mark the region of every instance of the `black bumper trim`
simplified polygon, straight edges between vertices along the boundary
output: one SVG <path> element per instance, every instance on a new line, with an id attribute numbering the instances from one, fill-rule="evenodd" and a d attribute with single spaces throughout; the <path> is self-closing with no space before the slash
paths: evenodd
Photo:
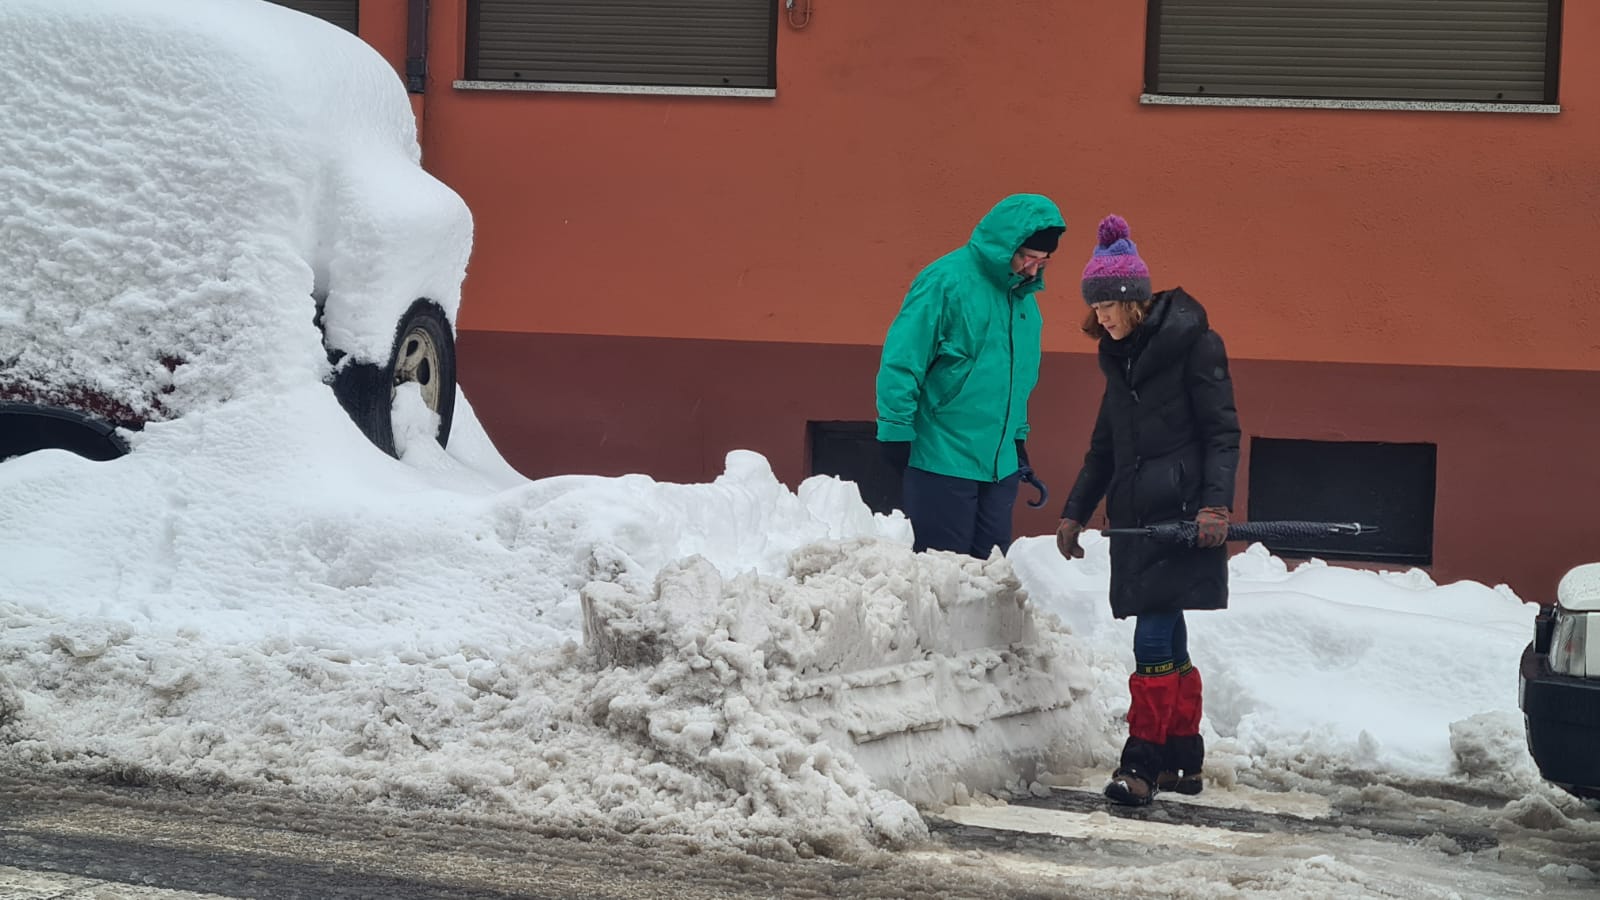
<path id="1" fill-rule="evenodd" d="M 1529 749 L 1543 777 L 1555 783 L 1600 791 L 1600 678 L 1586 679 L 1560 675 L 1550 670 L 1547 655 L 1536 652 L 1531 643 L 1524 651 L 1520 664 L 1521 707 L 1525 717 Z"/>

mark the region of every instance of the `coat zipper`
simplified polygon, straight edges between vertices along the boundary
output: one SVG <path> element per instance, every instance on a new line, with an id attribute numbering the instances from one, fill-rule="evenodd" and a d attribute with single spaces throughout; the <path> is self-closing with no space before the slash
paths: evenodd
<path id="1" fill-rule="evenodd" d="M 1133 475 L 1130 481 L 1129 489 L 1130 495 L 1130 512 L 1134 512 L 1137 525 L 1149 524 L 1143 521 L 1142 517 L 1137 515 L 1138 505 L 1137 487 L 1142 466 L 1142 457 L 1136 454 L 1133 463 Z M 1133 360 L 1130 356 L 1125 362 L 1125 376 L 1132 400 L 1135 405 L 1140 402 L 1138 392 L 1134 387 L 1132 377 Z M 1138 415 L 1134 413 L 1129 418 L 1136 420 Z"/>
<path id="2" fill-rule="evenodd" d="M 1011 406 L 1014 393 L 1014 379 L 1015 371 L 1014 352 L 1015 304 L 1014 289 L 1008 291 L 1007 320 L 1008 342 L 1008 389 L 1005 414 L 1002 423 L 1001 441 L 997 446 L 993 465 L 992 480 L 997 483 L 1001 480 L 998 475 L 998 463 L 1007 436 Z"/>

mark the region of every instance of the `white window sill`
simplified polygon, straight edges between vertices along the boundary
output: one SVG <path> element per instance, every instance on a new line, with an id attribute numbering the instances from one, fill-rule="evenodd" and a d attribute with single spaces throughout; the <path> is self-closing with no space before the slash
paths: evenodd
<path id="1" fill-rule="evenodd" d="M 1266 98 L 1218 97 L 1141 94 L 1138 101 L 1142 105 L 1323 109 L 1447 112 L 1478 112 L 1512 114 L 1557 114 L 1561 112 L 1560 104 L 1528 104 L 1425 101 Z"/>
<path id="2" fill-rule="evenodd" d="M 507 91 L 640 95 L 693 96 L 759 98 L 775 98 L 775 89 L 755 88 L 734 88 L 646 85 L 616 85 L 569 83 L 457 80 L 452 83 L 454 88 L 464 90 Z"/>

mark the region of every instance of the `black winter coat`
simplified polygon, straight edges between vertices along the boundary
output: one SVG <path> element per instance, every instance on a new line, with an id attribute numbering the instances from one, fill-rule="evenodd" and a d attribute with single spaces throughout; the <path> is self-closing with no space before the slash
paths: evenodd
<path id="1" fill-rule="evenodd" d="M 1120 342 L 1102 338 L 1098 359 L 1107 384 L 1085 460 L 1062 516 L 1084 524 L 1104 496 L 1110 527 L 1133 527 L 1192 519 L 1202 507 L 1232 507 L 1241 435 L 1223 340 L 1209 326 L 1204 308 L 1180 288 L 1156 294 L 1150 314 L 1134 333 Z M 1228 604 L 1226 547 L 1196 549 L 1161 543 L 1140 537 L 1112 538 L 1110 600 L 1116 618 L 1187 609 L 1222 609 Z"/>

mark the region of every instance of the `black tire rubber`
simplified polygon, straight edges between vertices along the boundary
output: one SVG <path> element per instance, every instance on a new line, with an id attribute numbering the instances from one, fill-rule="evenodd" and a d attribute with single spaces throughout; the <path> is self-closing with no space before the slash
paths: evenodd
<path id="1" fill-rule="evenodd" d="M 94 461 L 107 461 L 119 458 L 129 452 L 129 447 L 111 422 L 74 410 L 14 401 L 0 401 L 0 461 L 43 449 L 63 449 Z"/>
<path id="2" fill-rule="evenodd" d="M 388 362 L 384 367 L 365 363 L 347 363 L 336 370 L 331 384 L 336 397 L 353 421 L 374 445 L 391 456 L 397 456 L 392 425 L 394 391 L 399 384 L 410 381 L 420 383 L 430 407 L 440 418 L 436 438 L 441 447 L 446 446 L 452 426 L 456 389 L 456 364 L 453 331 L 442 309 L 430 300 L 421 299 L 414 302 L 398 322 Z M 330 349 L 330 356 L 343 354 Z"/>

